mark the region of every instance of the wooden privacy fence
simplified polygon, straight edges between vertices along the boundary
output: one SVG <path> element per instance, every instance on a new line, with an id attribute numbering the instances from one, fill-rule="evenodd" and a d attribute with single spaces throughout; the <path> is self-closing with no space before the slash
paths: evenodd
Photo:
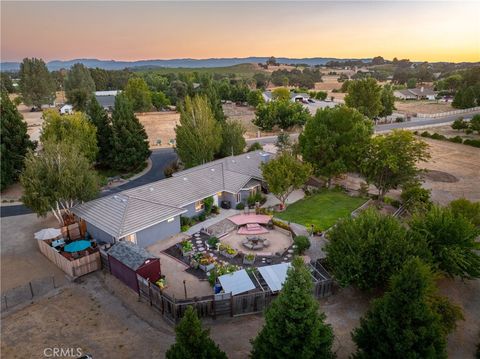
<path id="1" fill-rule="evenodd" d="M 209 318 L 216 319 L 220 317 L 228 316 L 233 317 L 263 312 L 277 296 L 278 292 L 273 292 L 269 290 L 260 292 L 259 291 L 233 296 L 229 293 L 184 299 L 179 299 L 173 298 L 160 290 L 160 288 L 137 274 L 137 278 L 139 289 L 139 298 L 148 302 L 163 315 L 163 317 L 173 324 L 177 323 L 182 317 L 188 306 L 191 306 L 195 308 L 200 318 Z M 323 267 L 319 261 L 313 263 L 311 273 L 314 279 L 313 295 L 318 298 L 322 298 L 332 294 L 332 287 L 333 281 L 328 273 Z"/>

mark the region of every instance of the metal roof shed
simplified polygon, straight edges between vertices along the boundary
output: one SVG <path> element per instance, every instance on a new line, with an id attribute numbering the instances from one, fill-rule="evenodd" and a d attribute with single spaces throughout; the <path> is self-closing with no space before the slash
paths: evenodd
<path id="1" fill-rule="evenodd" d="M 225 293 L 230 293 L 233 295 L 235 295 L 250 291 L 255 289 L 256 287 L 246 271 L 243 269 L 238 271 L 220 276 L 218 279 Z"/>
<path id="2" fill-rule="evenodd" d="M 286 279 L 288 270 L 291 265 L 290 263 L 281 263 L 279 264 L 261 267 L 258 268 L 258 270 L 272 292 L 275 292 L 281 290 Z"/>

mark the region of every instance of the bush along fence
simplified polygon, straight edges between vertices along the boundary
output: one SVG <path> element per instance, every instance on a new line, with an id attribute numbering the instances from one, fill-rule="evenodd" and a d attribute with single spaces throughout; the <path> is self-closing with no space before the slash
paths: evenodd
<path id="1" fill-rule="evenodd" d="M 154 308 L 159 311 L 168 322 L 175 324 L 182 318 L 184 313 L 188 306 L 193 306 L 196 310 L 200 318 L 207 318 L 216 319 L 219 317 L 233 317 L 259 313 L 263 312 L 277 296 L 279 292 L 273 292 L 270 290 L 257 291 L 233 296 L 229 293 L 225 293 L 207 296 L 182 299 L 178 299 L 170 296 L 165 293 L 157 286 L 137 275 L 137 279 L 139 288 L 139 296 L 140 300 L 147 302 Z M 333 280 L 320 261 L 316 261 L 311 267 L 312 279 L 314 283 L 313 294 L 316 298 L 321 298 L 326 297 L 332 294 Z"/>
<path id="2" fill-rule="evenodd" d="M 450 141 L 450 142 L 462 144 L 480 148 L 480 140 L 472 139 L 463 139 L 463 138 L 459 136 L 451 137 L 447 137 L 443 135 L 436 133 L 436 132 L 432 134 L 430 132 L 426 131 L 419 133 L 418 131 L 414 131 L 415 134 L 420 136 L 437 140 L 446 141 Z"/>
<path id="3" fill-rule="evenodd" d="M 1 310 L 7 310 L 24 303 L 33 301 L 37 297 L 45 295 L 54 289 L 58 288 L 62 284 L 62 280 L 54 277 L 55 276 L 49 276 L 47 277 L 37 278 L 25 284 L 2 292 L 1 297 Z"/>

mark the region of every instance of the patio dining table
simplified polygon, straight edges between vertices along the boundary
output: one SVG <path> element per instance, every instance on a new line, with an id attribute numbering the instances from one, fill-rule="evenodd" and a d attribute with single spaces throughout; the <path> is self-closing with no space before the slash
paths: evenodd
<path id="1" fill-rule="evenodd" d="M 64 251 L 67 252 L 75 252 L 82 251 L 90 247 L 91 247 L 91 245 L 90 241 L 84 240 L 79 240 L 68 244 L 64 247 Z"/>

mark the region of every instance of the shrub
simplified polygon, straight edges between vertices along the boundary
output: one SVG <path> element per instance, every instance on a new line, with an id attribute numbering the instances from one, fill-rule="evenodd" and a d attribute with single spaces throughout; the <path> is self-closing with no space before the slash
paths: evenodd
<path id="1" fill-rule="evenodd" d="M 204 213 L 207 215 L 211 213 L 213 205 L 214 200 L 213 197 L 210 196 L 210 197 L 204 199 L 203 204 L 204 202 Z"/>
<path id="2" fill-rule="evenodd" d="M 172 177 L 173 173 L 178 172 L 179 168 L 178 162 L 176 161 L 172 161 L 168 166 L 164 168 L 164 174 L 166 178 Z"/>
<path id="3" fill-rule="evenodd" d="M 258 142 L 254 142 L 253 144 L 248 147 L 247 152 L 250 152 L 258 150 L 263 150 L 263 146 Z"/>
<path id="4" fill-rule="evenodd" d="M 446 140 L 447 138 L 443 135 L 439 134 L 435 132 L 435 133 L 430 136 L 430 138 L 437 140 Z"/>
<path id="5" fill-rule="evenodd" d="M 256 198 L 255 195 L 250 195 L 247 199 L 247 203 L 249 207 L 253 207 L 254 206 L 256 202 Z"/>
<path id="6" fill-rule="evenodd" d="M 181 216 L 180 218 L 180 222 L 181 226 L 191 226 L 193 221 L 192 218 L 188 217 L 185 217 Z"/>
<path id="7" fill-rule="evenodd" d="M 396 117 L 395 122 L 399 123 L 404 122 L 404 118 L 402 117 Z"/>
<path id="8" fill-rule="evenodd" d="M 213 236 L 211 237 L 207 240 L 207 244 L 212 247 L 215 247 L 219 241 L 217 237 Z"/>
<path id="9" fill-rule="evenodd" d="M 423 137 L 430 137 L 430 133 L 427 131 L 425 131 L 421 133 L 420 136 Z"/>
<path id="10" fill-rule="evenodd" d="M 469 128 L 465 130 L 465 133 L 468 134 L 472 134 L 473 132 L 473 130 Z"/>
<path id="11" fill-rule="evenodd" d="M 290 228 L 288 224 L 278 220 L 274 219 L 272 221 L 274 225 L 280 228 L 290 231 Z"/>
<path id="12" fill-rule="evenodd" d="M 244 203 L 241 202 L 237 204 L 236 207 L 237 210 L 243 210 L 245 207 Z"/>
<path id="13" fill-rule="evenodd" d="M 475 147 L 480 148 L 480 140 L 465 139 L 463 143 L 463 144 Z"/>
<path id="14" fill-rule="evenodd" d="M 304 236 L 296 236 L 294 239 L 294 244 L 296 245 L 295 252 L 295 253 L 299 255 L 303 254 L 306 250 L 310 248 L 310 241 L 308 237 Z"/>
<path id="15" fill-rule="evenodd" d="M 456 137 L 452 137 L 448 139 L 450 141 L 456 143 L 463 143 L 463 139 L 459 136 L 454 136 Z"/>
<path id="16" fill-rule="evenodd" d="M 198 217 L 198 221 L 201 222 L 205 221 L 206 217 L 206 215 L 204 211 L 203 213 L 201 213 Z"/>

